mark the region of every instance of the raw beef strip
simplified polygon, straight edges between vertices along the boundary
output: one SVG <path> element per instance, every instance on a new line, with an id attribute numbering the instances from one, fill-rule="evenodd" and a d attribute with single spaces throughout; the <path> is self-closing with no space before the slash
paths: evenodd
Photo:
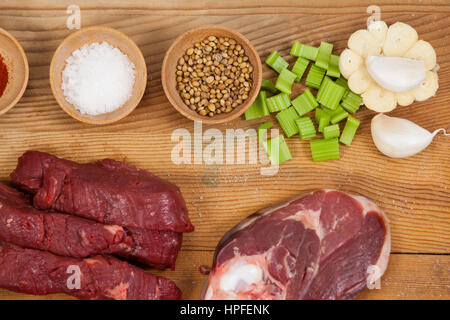
<path id="1" fill-rule="evenodd" d="M 354 297 L 369 284 L 379 279 L 386 270 L 390 251 L 390 234 L 387 218 L 374 203 L 365 198 L 334 190 L 320 190 L 310 194 L 257 212 L 237 225 L 224 236 L 216 249 L 212 268 L 204 294 L 204 299 L 349 299 Z"/>
<path id="2" fill-rule="evenodd" d="M 102 253 L 112 253 L 159 268 L 174 267 L 176 258 L 181 245 L 181 234 L 170 231 L 153 231 L 136 228 L 125 228 L 115 225 L 106 225 L 78 217 L 57 213 L 48 213 L 32 208 L 30 198 L 14 189 L 0 183 L 0 240 L 16 244 L 25 247 L 49 251 L 59 255 L 80 258 Z"/>
<path id="3" fill-rule="evenodd" d="M 11 174 L 12 180 L 24 189 L 34 194 L 34 205 L 40 209 L 51 209 L 77 215 L 104 223 L 155 230 L 166 230 L 178 232 L 189 232 L 195 230 L 188 217 L 186 205 L 179 188 L 175 185 L 154 175 L 147 171 L 136 168 L 126 163 L 107 159 L 91 164 L 80 164 L 59 158 L 49 154 L 35 151 L 28 151 L 19 158 L 17 167 Z"/>
<path id="4" fill-rule="evenodd" d="M 181 292 L 171 280 L 161 277 L 155 276 L 125 262 L 109 256 L 96 256 L 82 260 L 73 258 L 60 257 L 48 252 L 23 248 L 0 241 L 0 287 L 18 292 L 37 295 L 43 295 L 55 293 L 65 293 L 83 299 L 151 300 L 166 300 L 177 299 L 181 298 Z M 78 289 L 74 280 L 75 274 L 79 270 L 80 280 Z"/>

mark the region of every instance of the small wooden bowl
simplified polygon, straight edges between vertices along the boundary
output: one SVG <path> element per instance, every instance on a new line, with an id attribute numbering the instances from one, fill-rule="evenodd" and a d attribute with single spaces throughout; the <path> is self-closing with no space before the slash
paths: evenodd
<path id="1" fill-rule="evenodd" d="M 192 120 L 199 121 L 210 124 L 217 124 L 233 120 L 243 114 L 251 105 L 257 97 L 260 88 L 262 77 L 262 68 L 260 59 L 256 50 L 250 42 L 241 34 L 228 28 L 220 26 L 202 26 L 188 31 L 177 38 L 166 53 L 162 66 L 162 74 L 161 76 L 163 88 L 168 99 L 173 106 L 177 110 L 186 117 Z M 212 35 L 218 37 L 228 37 L 234 39 L 244 48 L 246 54 L 249 58 L 250 63 L 253 67 L 253 71 L 252 75 L 253 83 L 248 99 L 242 105 L 238 106 L 232 111 L 228 113 L 217 114 L 212 117 L 207 116 L 203 116 L 192 110 L 186 105 L 180 96 L 176 86 L 176 68 L 180 57 L 182 57 L 186 50 L 195 43 L 203 40 Z"/>
<path id="2" fill-rule="evenodd" d="M 9 33 L 0 27 L 0 54 L 7 68 L 8 74 L 8 82 L 2 96 L 0 98 L 0 115 L 11 109 L 21 98 L 27 86 L 29 75 L 29 67 L 26 55 L 22 47 L 16 39 Z"/>
<path id="3" fill-rule="evenodd" d="M 53 56 L 50 67 L 50 82 L 53 94 L 62 109 L 74 118 L 85 123 L 92 124 L 108 124 L 122 119 L 134 110 L 142 98 L 147 84 L 147 72 L 145 60 L 138 46 L 128 37 L 124 34 L 114 29 L 100 26 L 96 26 L 82 29 L 69 35 L 59 46 Z M 95 42 L 101 43 L 105 41 L 125 54 L 135 66 L 135 81 L 130 99 L 119 108 L 111 112 L 98 115 L 93 115 L 83 114 L 70 103 L 65 98 L 62 88 L 62 72 L 65 67 L 67 58 L 76 50 L 87 44 Z"/>

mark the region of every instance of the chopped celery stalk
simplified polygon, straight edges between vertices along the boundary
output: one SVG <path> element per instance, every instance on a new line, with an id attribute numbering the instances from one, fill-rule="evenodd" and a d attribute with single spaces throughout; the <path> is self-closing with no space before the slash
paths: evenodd
<path id="1" fill-rule="evenodd" d="M 299 118 L 298 114 L 297 113 L 293 107 L 291 107 L 279 112 L 276 116 L 276 117 L 279 123 L 285 134 L 288 138 L 293 136 L 293 135 L 298 133 L 298 128 L 295 122 L 295 120 Z"/>
<path id="2" fill-rule="evenodd" d="M 296 74 L 295 74 L 287 69 L 283 69 L 280 73 L 276 81 L 275 87 L 280 91 L 289 94 L 291 94 L 292 84 L 293 84 L 295 79 L 296 79 Z"/>
<path id="3" fill-rule="evenodd" d="M 290 55 L 297 57 L 301 56 L 300 55 L 300 52 L 301 48 L 303 45 L 298 41 L 294 41 L 291 48 L 290 53 Z"/>
<path id="4" fill-rule="evenodd" d="M 348 116 L 348 112 L 343 109 L 342 106 L 338 106 L 332 113 L 330 122 L 333 124 L 335 124 L 341 121 L 347 117 Z"/>
<path id="5" fill-rule="evenodd" d="M 325 127 L 323 130 L 323 137 L 326 139 L 336 138 L 339 137 L 340 132 L 338 123 L 333 125 L 330 125 Z"/>
<path id="6" fill-rule="evenodd" d="M 316 131 L 314 125 L 312 121 L 309 117 L 302 117 L 298 119 L 297 118 L 296 123 L 298 127 L 299 135 L 300 139 L 304 139 L 311 138 L 316 136 Z"/>
<path id="7" fill-rule="evenodd" d="M 321 42 L 321 43 L 319 47 L 317 56 L 315 64 L 319 67 L 323 69 L 328 69 L 332 51 L 333 47 L 333 45 L 329 43 L 325 42 Z"/>
<path id="8" fill-rule="evenodd" d="M 293 66 L 291 71 L 296 75 L 295 82 L 300 82 L 301 79 L 308 66 L 309 62 L 308 60 L 301 57 L 299 57 Z"/>
<path id="9" fill-rule="evenodd" d="M 267 141 L 263 144 L 265 149 L 272 164 L 280 164 L 292 158 L 289 148 L 283 136 L 279 135 Z"/>
<path id="10" fill-rule="evenodd" d="M 245 119 L 248 120 L 254 119 L 269 115 L 270 113 L 267 107 L 266 100 L 267 95 L 266 91 L 261 91 L 258 95 L 254 102 L 245 112 Z"/>
<path id="11" fill-rule="evenodd" d="M 273 51 L 268 57 L 266 60 L 266 64 L 267 64 L 273 69 L 277 72 L 279 73 L 284 69 L 288 67 L 288 62 L 283 59 L 278 53 L 277 51 Z"/>
<path id="12" fill-rule="evenodd" d="M 261 90 L 266 90 L 274 94 L 278 91 L 277 90 L 274 83 L 271 81 L 263 78 L 262 81 L 261 86 Z"/>
<path id="13" fill-rule="evenodd" d="M 338 78 L 340 77 L 339 62 L 339 56 L 331 54 L 330 60 L 329 63 L 327 70 L 327 75 L 333 77 Z"/>
<path id="14" fill-rule="evenodd" d="M 338 138 L 333 138 L 329 139 L 320 139 L 310 140 L 310 147 L 312 155 L 313 161 L 317 162 L 322 161 L 333 160 L 337 160 L 340 158 L 339 151 L 339 145 Z"/>
<path id="15" fill-rule="evenodd" d="M 333 113 L 333 111 L 323 107 L 321 108 L 316 108 L 315 111 L 315 120 L 318 125 L 319 125 L 321 115 L 324 114 L 329 115 L 331 120 L 331 117 Z"/>
<path id="16" fill-rule="evenodd" d="M 315 121 L 318 126 L 320 119 L 322 113 L 322 109 L 320 108 L 316 108 L 315 111 Z"/>
<path id="17" fill-rule="evenodd" d="M 335 82 L 336 84 L 342 86 L 340 87 L 344 87 L 347 90 L 346 93 L 349 89 L 348 84 L 346 79 L 342 77 L 341 77 L 335 80 Z"/>
<path id="18" fill-rule="evenodd" d="M 324 109 L 323 108 L 320 116 L 318 130 L 319 132 L 323 132 L 323 129 L 327 126 L 329 125 L 331 118 L 330 114 L 324 111 Z"/>
<path id="19" fill-rule="evenodd" d="M 311 88 L 319 89 L 320 86 L 325 75 L 326 70 L 323 69 L 314 64 L 313 64 L 310 69 L 309 71 L 305 82 L 306 86 L 313 87 Z"/>
<path id="20" fill-rule="evenodd" d="M 311 46 L 303 44 L 297 41 L 294 41 L 290 53 L 293 56 L 298 57 L 302 57 L 306 59 L 315 61 L 318 53 L 318 48 Z"/>
<path id="21" fill-rule="evenodd" d="M 359 108 L 362 102 L 362 98 L 360 95 L 356 94 L 349 90 L 348 90 L 346 95 L 343 98 L 341 104 L 344 109 L 348 112 L 352 114 L 356 112 Z"/>
<path id="22" fill-rule="evenodd" d="M 340 138 L 340 142 L 346 145 L 350 145 L 353 139 L 357 129 L 361 121 L 349 115 L 346 122 L 345 126 L 342 132 L 342 134 Z"/>
<path id="23" fill-rule="evenodd" d="M 315 108 L 319 105 L 315 98 L 309 89 L 306 89 L 304 92 L 293 100 L 291 102 L 293 106 L 299 115 L 302 116 Z"/>
<path id="24" fill-rule="evenodd" d="M 338 105 L 346 91 L 346 89 L 338 85 L 332 81 L 329 77 L 325 77 L 319 89 L 317 96 L 317 101 L 321 103 L 324 106 L 332 110 L 336 109 Z"/>
<path id="25" fill-rule="evenodd" d="M 261 144 L 266 136 L 267 136 L 267 130 L 271 128 L 273 125 L 273 123 L 269 121 L 270 122 L 265 122 L 261 124 L 257 127 L 257 137 L 259 144 Z"/>
<path id="26" fill-rule="evenodd" d="M 267 106 L 270 112 L 275 112 L 283 110 L 287 108 L 291 105 L 291 101 L 289 95 L 285 93 L 281 93 L 273 96 L 266 99 Z"/>

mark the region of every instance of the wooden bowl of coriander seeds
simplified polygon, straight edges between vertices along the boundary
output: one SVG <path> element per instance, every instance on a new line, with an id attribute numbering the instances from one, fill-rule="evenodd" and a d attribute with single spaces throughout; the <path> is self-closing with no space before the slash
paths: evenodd
<path id="1" fill-rule="evenodd" d="M 189 119 L 211 124 L 223 123 L 235 119 L 244 113 L 251 105 L 257 97 L 260 88 L 262 76 L 262 68 L 260 59 L 256 50 L 248 40 L 241 34 L 228 28 L 220 26 L 203 26 L 188 31 L 177 38 L 166 53 L 162 67 L 162 84 L 167 97 L 171 104 L 182 114 Z"/>

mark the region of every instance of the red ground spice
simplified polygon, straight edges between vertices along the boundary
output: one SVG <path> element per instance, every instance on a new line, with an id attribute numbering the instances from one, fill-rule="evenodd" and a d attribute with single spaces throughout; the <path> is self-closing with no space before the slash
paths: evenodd
<path id="1" fill-rule="evenodd" d="M 8 71 L 6 65 L 3 61 L 3 59 L 0 55 L 0 97 L 2 96 L 7 85 L 8 79 Z"/>

